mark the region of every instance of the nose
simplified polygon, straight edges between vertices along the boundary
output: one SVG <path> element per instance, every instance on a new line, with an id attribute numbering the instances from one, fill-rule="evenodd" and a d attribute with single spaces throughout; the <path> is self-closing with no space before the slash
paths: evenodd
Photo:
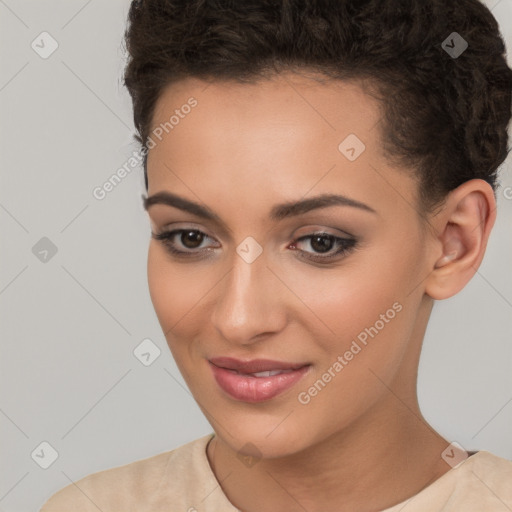
<path id="1" fill-rule="evenodd" d="M 232 344 L 239 345 L 249 345 L 260 341 L 263 337 L 280 332 L 286 324 L 286 313 L 285 298 L 281 289 L 279 281 L 268 267 L 263 254 L 252 263 L 248 263 L 236 254 L 232 268 L 218 286 L 216 300 L 211 317 L 213 325 L 224 339 Z"/>

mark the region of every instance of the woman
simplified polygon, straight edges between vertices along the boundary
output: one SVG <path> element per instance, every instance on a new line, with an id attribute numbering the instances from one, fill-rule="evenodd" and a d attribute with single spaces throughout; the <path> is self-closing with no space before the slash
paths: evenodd
<path id="1" fill-rule="evenodd" d="M 214 1 L 145 0 L 132 2 L 126 38 L 129 60 L 124 79 L 133 100 L 135 124 L 142 147 L 147 195 L 143 198 L 153 232 L 148 254 L 148 279 L 152 302 L 176 363 L 214 432 L 172 451 L 86 476 L 53 495 L 42 512 L 104 510 L 294 512 L 512 510 L 512 463 L 485 451 L 469 452 L 439 435 L 421 415 L 415 383 L 421 346 L 434 301 L 454 296 L 469 282 L 481 263 L 496 214 L 497 169 L 507 156 L 507 127 L 511 111 L 512 72 L 507 66 L 497 23 L 488 9 L 476 0 L 452 1 Z"/>

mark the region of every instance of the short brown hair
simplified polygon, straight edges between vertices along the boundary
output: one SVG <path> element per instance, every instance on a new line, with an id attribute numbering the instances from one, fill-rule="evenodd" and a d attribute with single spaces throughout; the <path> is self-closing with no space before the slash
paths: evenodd
<path id="1" fill-rule="evenodd" d="M 287 69 L 313 71 L 329 78 L 358 81 L 371 85 L 382 105 L 381 135 L 384 149 L 391 163 L 412 170 L 420 183 L 419 193 L 422 209 L 431 210 L 452 189 L 473 178 L 485 179 L 496 191 L 497 171 L 509 152 L 507 128 L 511 114 L 512 71 L 505 60 L 505 46 L 496 20 L 488 8 L 477 0 L 133 0 L 130 7 L 125 39 L 128 56 L 124 81 L 132 98 L 137 141 L 146 144 L 156 102 L 165 87 L 181 78 L 194 77 L 206 80 L 235 80 L 241 82 L 255 82 Z M 454 47 L 453 32 L 469 45 L 460 56 L 450 55 L 443 43 Z M 145 184 L 148 188 L 146 152 L 144 158 Z"/>

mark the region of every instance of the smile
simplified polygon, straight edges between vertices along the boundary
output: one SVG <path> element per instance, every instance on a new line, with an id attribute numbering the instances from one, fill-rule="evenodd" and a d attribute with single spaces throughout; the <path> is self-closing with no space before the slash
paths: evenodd
<path id="1" fill-rule="evenodd" d="M 309 371 L 311 365 L 307 363 L 300 365 L 266 360 L 256 360 L 244 362 L 229 358 L 215 358 L 209 361 L 215 381 L 222 391 L 235 400 L 253 403 L 267 401 L 288 390 L 302 379 Z"/>

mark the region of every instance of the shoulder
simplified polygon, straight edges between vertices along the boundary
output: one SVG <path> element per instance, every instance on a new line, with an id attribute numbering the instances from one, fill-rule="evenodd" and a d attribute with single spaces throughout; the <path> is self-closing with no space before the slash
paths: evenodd
<path id="1" fill-rule="evenodd" d="M 441 478 L 439 487 L 432 486 L 432 490 L 437 489 L 433 494 L 426 493 L 425 498 L 437 499 L 444 504 L 438 509 L 444 512 L 455 512 L 461 510 L 468 512 L 499 512 L 512 509 L 512 462 L 484 450 L 476 453 L 447 473 L 445 478 Z"/>
<path id="2" fill-rule="evenodd" d="M 412 497 L 381 512 L 483 512 L 504 512 L 512 509 L 512 461 L 500 457 L 486 451 L 479 451 L 457 465 Z"/>
<path id="3" fill-rule="evenodd" d="M 125 511 L 146 509 L 159 495 L 159 490 L 165 490 L 166 494 L 178 493 L 183 487 L 183 483 L 187 481 L 197 472 L 201 472 L 201 456 L 205 451 L 206 446 L 211 437 L 210 434 L 172 450 L 126 464 L 92 473 L 76 481 L 71 483 L 54 494 L 45 502 L 39 512 L 85 512 L 103 510 L 108 511 L 121 510 Z M 161 486 L 164 481 L 166 486 Z"/>
<path id="4" fill-rule="evenodd" d="M 476 492 L 480 492 L 489 502 L 506 503 L 510 508 L 512 505 L 512 461 L 498 456 L 484 450 L 479 452 L 469 459 L 474 458 L 473 463 L 469 468 L 469 476 L 468 481 Z"/>

